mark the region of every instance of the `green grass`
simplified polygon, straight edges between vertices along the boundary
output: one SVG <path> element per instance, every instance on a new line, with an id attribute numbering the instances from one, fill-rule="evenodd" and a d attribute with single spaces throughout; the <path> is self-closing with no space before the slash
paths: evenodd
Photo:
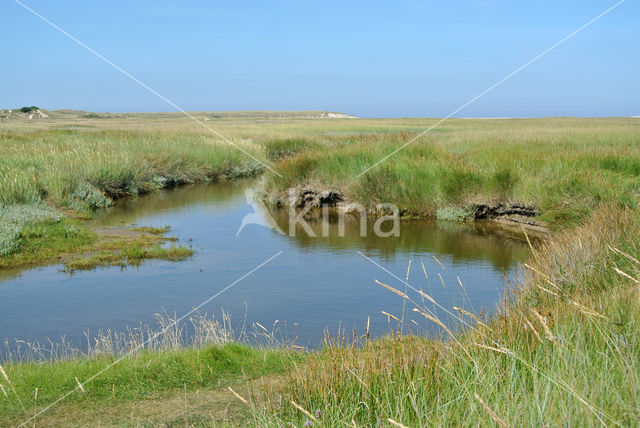
<path id="1" fill-rule="evenodd" d="M 233 147 L 202 135 L 187 135 L 177 132 L 169 133 L 111 130 L 90 131 L 47 130 L 28 132 L 0 132 L 0 203 L 5 205 L 38 203 L 46 201 L 56 206 L 82 211 L 90 211 L 108 206 L 113 199 L 145 193 L 176 185 L 210 181 L 254 175 L 262 170 L 262 166 Z M 261 156 L 260 152 L 246 146 L 246 151 L 254 151 L 256 156 Z"/>
<path id="2" fill-rule="evenodd" d="M 511 203 L 535 207 L 541 212 L 540 220 L 553 228 L 579 224 L 598 204 L 611 202 L 628 207 L 637 203 L 640 172 L 640 120 L 632 118 L 585 119 L 565 118 L 497 120 L 450 120 L 398 152 L 363 175 L 359 174 L 400 147 L 418 132 L 434 123 L 429 119 L 315 121 L 292 119 L 255 121 L 248 116 L 234 120 L 225 119 L 215 124 L 217 130 L 257 158 L 271 162 L 282 177 L 267 172 L 266 191 L 272 199 L 292 187 L 304 185 L 339 189 L 349 200 L 370 206 L 382 202 L 393 202 L 406 214 L 435 216 L 437 210 L 483 204 Z M 219 140 L 193 123 L 170 116 L 165 120 L 144 115 L 134 120 L 108 119 L 60 122 L 59 127 L 7 122 L 5 131 L 0 131 L 0 204 L 37 203 L 45 201 L 55 206 L 88 213 L 109 205 L 113 199 L 144 193 L 175 185 L 233 178 L 256 174 L 265 170 L 262 166 L 235 148 Z"/>
<path id="3" fill-rule="evenodd" d="M 84 381 L 116 362 L 116 357 L 110 356 L 75 359 L 53 363 L 16 363 L 5 366 L 7 378 L 0 378 L 8 396 L 0 395 L 0 421 L 2 425 L 19 423 L 33 414 L 33 407 L 52 402 L 71 390 L 78 389 L 65 400 L 76 406 L 84 406 L 95 409 L 102 406 L 115 406 L 119 403 L 168 396 L 188 389 L 219 388 L 257 378 L 281 373 L 294 362 L 302 362 L 304 355 L 286 350 L 259 349 L 234 343 L 214 345 L 196 349 L 141 351 L 130 357 L 124 359 L 93 380 L 83 385 L 83 392 L 78 387 L 77 379 Z M 34 400 L 34 391 L 38 389 L 37 400 Z"/>
<path id="4" fill-rule="evenodd" d="M 10 236 L 10 240 L 4 241 L 9 251 L 0 257 L 0 268 L 26 267 L 50 263 L 64 264 L 64 270 L 71 273 L 78 270 L 89 270 L 101 266 L 118 266 L 137 265 L 148 259 L 158 259 L 174 261 L 183 260 L 193 255 L 193 250 L 181 245 L 161 246 L 162 243 L 176 240 L 174 238 L 162 236 L 168 228 L 159 228 L 143 227 L 131 230 L 136 233 L 117 234 L 113 235 L 98 234 L 92 230 L 81 220 L 61 216 L 56 213 L 54 217 L 47 220 L 29 221 L 16 225 L 10 224 L 15 234 Z M 54 215 L 55 211 L 35 211 L 40 214 Z M 21 215 L 22 220 L 34 217 Z M 33 212 L 32 206 L 27 212 Z"/>
<path id="5" fill-rule="evenodd" d="M 393 202 L 402 210 L 411 214 L 434 215 L 438 210 L 482 204 L 490 205 L 499 203 L 526 205 L 541 210 L 540 220 L 552 227 L 562 227 L 579 224 L 594 209 L 602 203 L 613 203 L 631 208 L 637 204 L 640 157 L 640 121 L 635 119 L 537 119 L 533 120 L 454 120 L 442 125 L 436 134 L 429 134 L 401 150 L 363 175 L 359 174 L 403 145 L 412 136 L 404 133 L 371 134 L 325 137 L 308 137 L 300 151 L 300 140 L 291 140 L 291 154 L 276 165 L 282 176 L 269 175 L 267 194 L 284 194 L 288 188 L 300 185 L 339 189 L 349 200 L 369 206 L 383 202 Z M 277 142 L 278 152 L 287 152 L 285 140 Z"/>
<path id="6" fill-rule="evenodd" d="M 16 235 L 10 252 L 0 256 L 0 268 L 4 268 L 33 265 L 54 260 L 64 254 L 82 251 L 88 251 L 98 240 L 98 236 L 78 220 L 63 217 L 58 220 L 50 220 L 24 224 Z"/>

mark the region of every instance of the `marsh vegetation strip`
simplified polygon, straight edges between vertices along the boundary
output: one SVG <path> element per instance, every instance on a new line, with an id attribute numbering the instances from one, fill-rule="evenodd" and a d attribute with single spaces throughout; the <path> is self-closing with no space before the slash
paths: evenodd
<path id="1" fill-rule="evenodd" d="M 193 237 L 194 257 L 178 264 L 157 260 L 126 268 L 102 268 L 69 276 L 54 266 L 26 271 L 0 283 L 0 299 L 3 315 L 0 326 L 3 337 L 31 341 L 57 340 L 62 336 L 81 348 L 85 346 L 84 331 L 95 335 L 100 330 L 123 330 L 144 323 L 154 325 L 157 312 L 183 313 L 215 292 L 267 253 L 283 249 L 282 256 L 207 307 L 205 311 L 220 316 L 220 307 L 230 312 L 236 327 L 256 321 L 270 328 L 276 323 L 281 325 L 281 334 L 296 337 L 299 345 L 319 346 L 325 326 L 334 331 L 340 326 L 364 332 L 367 319 L 371 315 L 371 331 L 374 336 L 390 332 L 388 320 L 381 310 L 401 317 L 402 305 L 389 302 L 387 294 L 372 282 L 383 275 L 361 258 L 355 251 L 363 251 L 399 275 L 405 276 L 408 262 L 414 260 L 411 276 L 445 302 L 476 312 L 483 309 L 490 313 L 495 310 L 503 293 L 503 274 L 513 274 L 518 260 L 525 260 L 528 251 L 520 239 L 485 225 L 466 225 L 447 222 L 411 221 L 402 223 L 399 237 L 377 238 L 369 226 L 367 237 L 361 237 L 358 216 L 347 222 L 344 237 L 340 237 L 336 226 L 332 224 L 327 237 L 321 237 L 319 221 L 309 221 L 319 236 L 313 239 L 298 231 L 295 237 L 283 236 L 260 224 L 249 224 L 235 237 L 245 215 L 268 208 L 255 201 L 247 202 L 245 191 L 256 184 L 252 182 L 202 185 L 161 192 L 120 202 L 93 223 L 103 229 L 148 225 L 159 228 L 171 224 L 171 232 L 184 241 Z M 288 217 L 282 217 L 282 211 L 271 210 L 272 217 L 285 231 L 288 227 Z M 411 324 L 414 330 L 426 329 L 425 322 L 416 317 L 417 325 Z M 426 279 L 420 266 L 422 261 L 431 277 Z M 460 287 L 458 276 L 466 288 Z"/>

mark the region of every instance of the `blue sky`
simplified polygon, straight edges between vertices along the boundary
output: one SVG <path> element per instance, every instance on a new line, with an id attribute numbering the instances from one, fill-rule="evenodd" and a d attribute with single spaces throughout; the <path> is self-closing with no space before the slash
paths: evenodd
<path id="1" fill-rule="evenodd" d="M 186 110 L 320 110 L 341 111 L 365 117 L 442 117 L 614 4 L 616 1 L 501 1 L 497 0 L 317 2 L 280 1 L 260 2 L 163 1 L 119 1 L 99 2 L 23 0 L 29 6 Z M 640 1 L 629 0 L 455 116 L 462 117 L 608 116 L 640 115 Z M 174 111 L 171 107 L 12 1 L 0 0 L 0 107 L 35 105 L 50 109 L 69 108 L 97 111 Z"/>

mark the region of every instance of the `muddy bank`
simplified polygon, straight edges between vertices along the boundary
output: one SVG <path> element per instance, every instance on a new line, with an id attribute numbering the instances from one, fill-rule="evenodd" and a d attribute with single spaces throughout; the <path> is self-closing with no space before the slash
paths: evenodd
<path id="1" fill-rule="evenodd" d="M 447 220 L 468 221 L 487 221 L 509 226 L 525 227 L 530 230 L 543 233 L 549 232 L 544 223 L 539 220 L 539 211 L 536 207 L 519 204 L 512 204 L 501 202 L 490 204 L 484 204 L 476 203 L 462 206 L 446 207 L 441 208 L 436 211 L 420 212 L 414 211 L 401 207 L 397 207 L 397 214 L 402 218 L 435 218 Z M 347 213 L 365 213 L 370 216 L 388 215 L 392 209 L 388 204 L 364 205 L 351 201 L 348 196 L 339 190 L 330 188 L 320 189 L 310 186 L 298 186 L 273 195 L 265 195 L 264 201 L 279 207 L 310 208 L 333 207 L 342 210 Z"/>

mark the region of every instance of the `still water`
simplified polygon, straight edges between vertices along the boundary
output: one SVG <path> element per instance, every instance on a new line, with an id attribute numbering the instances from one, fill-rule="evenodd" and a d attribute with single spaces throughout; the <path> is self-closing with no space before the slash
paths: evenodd
<path id="1" fill-rule="evenodd" d="M 505 277 L 513 277 L 520 261 L 527 257 L 527 248 L 522 241 L 488 225 L 421 221 L 401 222 L 399 237 L 379 238 L 372 232 L 373 220 L 367 226 L 367 237 L 361 237 L 359 217 L 348 218 L 342 238 L 335 223 L 329 225 L 328 236 L 321 237 L 321 221 L 310 219 L 309 224 L 319 237 L 313 238 L 298 230 L 295 237 L 289 236 L 287 211 L 264 208 L 247 196 L 253 182 L 186 187 L 123 201 L 95 222 L 100 227 L 171 226 L 170 233 L 195 249 L 195 256 L 184 262 L 148 261 L 137 267 L 99 269 L 70 275 L 60 271 L 60 266 L 51 266 L 20 272 L 4 272 L 0 278 L 0 339 L 35 341 L 59 340 L 61 336 L 80 347 L 89 336 L 101 330 L 121 330 L 155 322 L 154 314 L 164 312 L 180 316 L 236 281 L 280 251 L 279 256 L 237 283 L 199 310 L 219 317 L 221 308 L 231 313 L 235 326 L 257 322 L 267 327 L 288 324 L 290 337 L 295 323 L 296 344 L 313 347 L 320 344 L 325 327 L 334 332 L 340 324 L 350 332 L 354 327 L 363 332 L 369 316 L 371 335 L 387 334 L 391 327 L 383 311 L 402 317 L 403 302 L 400 298 L 376 284 L 376 279 L 404 291 L 405 286 L 394 275 L 404 280 L 410 260 L 409 284 L 424 290 L 446 307 L 458 306 L 477 313 L 482 310 L 492 312 L 499 306 L 505 286 Z M 405 321 L 417 330 L 426 323 L 407 306 Z M 283 235 L 264 224 L 275 224 L 288 234 Z M 362 253 L 391 273 L 386 272 L 358 253 Z M 237 235 L 244 217 L 247 224 Z M 429 279 L 422 270 L 422 262 Z"/>

